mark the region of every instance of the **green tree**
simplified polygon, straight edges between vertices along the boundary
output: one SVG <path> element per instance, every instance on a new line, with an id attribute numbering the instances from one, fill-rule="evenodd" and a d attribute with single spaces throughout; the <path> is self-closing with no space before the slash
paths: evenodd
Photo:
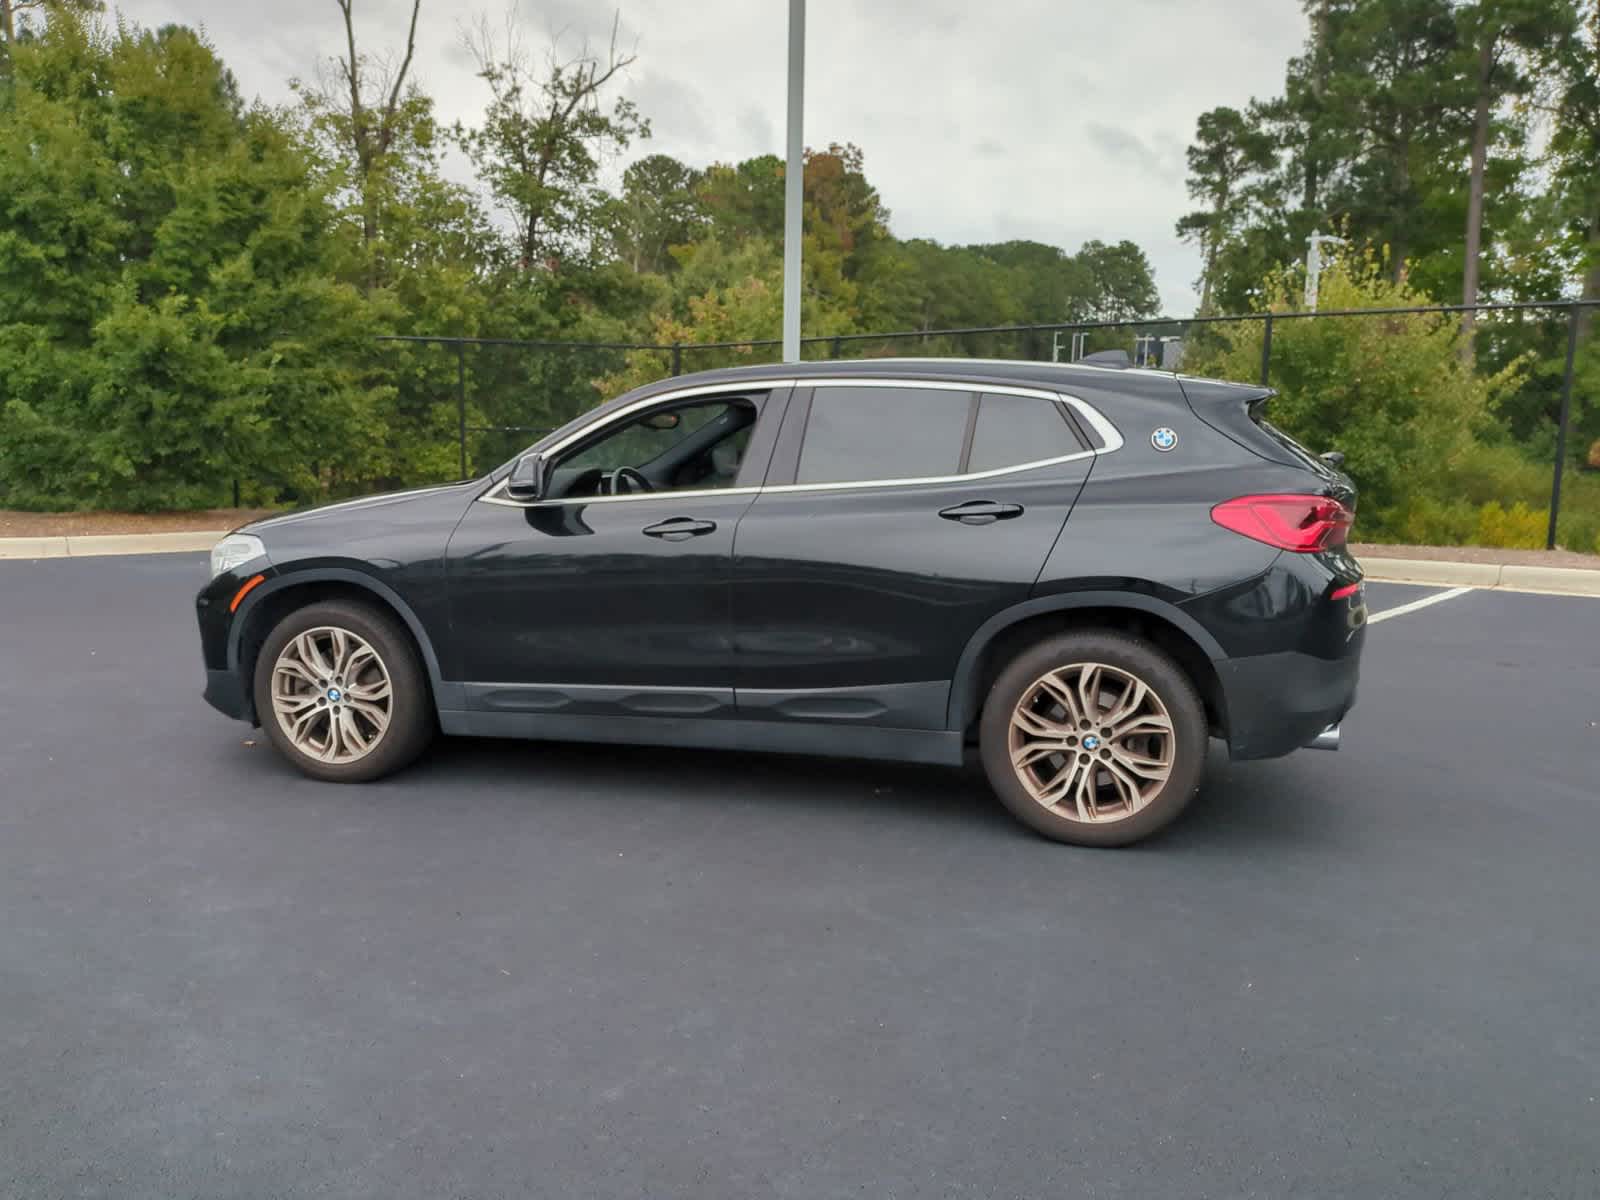
<path id="1" fill-rule="evenodd" d="M 261 482 L 264 498 L 368 480 L 383 459 L 382 388 L 364 373 L 370 325 L 360 294 L 328 277 L 334 243 L 334 215 L 287 123 L 266 109 L 242 109 L 227 70 L 197 34 L 173 26 L 154 33 L 125 25 L 111 32 L 88 18 L 58 13 L 37 38 L 15 46 L 13 94 L 0 116 L 0 494 L 13 505 L 65 507 L 205 506 L 221 502 L 234 478 Z"/>
<path id="2" fill-rule="evenodd" d="M 1233 243 L 1261 202 L 1259 178 L 1277 164 L 1272 136 L 1256 122 L 1233 108 L 1220 107 L 1201 114 L 1197 122 L 1195 141 L 1187 150 L 1189 196 L 1206 206 L 1179 219 L 1176 230 L 1180 237 L 1198 243 L 1202 258 L 1200 312 L 1213 312 L 1213 293 L 1217 284 L 1223 248 Z"/>
<path id="3" fill-rule="evenodd" d="M 623 172 L 621 193 L 611 207 L 608 223 L 616 256 L 636 273 L 669 274 L 676 266 L 670 250 L 696 241 L 709 225 L 696 191 L 704 174 L 667 155 L 654 154 L 631 163 Z"/>
<path id="4" fill-rule="evenodd" d="M 384 233 L 386 211 L 391 201 L 392 173 L 405 163 L 409 149 L 407 134 L 415 130 L 426 103 L 408 79 L 414 57 L 421 0 L 413 0 L 403 55 L 395 68 L 358 48 L 352 0 L 335 0 L 343 20 L 345 51 L 333 60 L 337 77 L 313 88 L 296 80 L 295 88 L 332 157 L 348 164 L 348 183 L 354 190 L 363 244 L 368 256 L 368 286 L 379 287 L 384 278 L 382 249 L 378 244 Z"/>
<path id="5" fill-rule="evenodd" d="M 769 154 L 746 160 L 735 165 L 714 164 L 706 170 L 699 183 L 698 195 L 717 237 L 740 241 L 752 238 L 779 238 L 783 231 L 785 162 L 777 156 Z"/>
<path id="6" fill-rule="evenodd" d="M 1098 321 L 1129 320 L 1151 315 L 1157 311 L 1159 300 L 1149 262 L 1142 249 L 1127 239 L 1110 245 L 1092 239 L 1082 246 L 1076 258 L 1087 269 L 1092 285 L 1090 304 L 1085 316 Z"/>
<path id="7" fill-rule="evenodd" d="M 601 102 L 608 87 L 637 57 L 619 52 L 616 20 L 605 52 L 595 51 L 586 41 L 574 58 L 562 59 L 554 47 L 539 66 L 509 27 L 503 46 L 482 23 L 471 45 L 492 96 L 480 127 L 461 131 L 461 139 L 485 186 L 512 219 L 517 263 L 522 270 L 559 264 L 564 258 L 594 258 L 597 220 L 607 207 L 607 198 L 597 184 L 602 154 L 625 150 L 634 139 L 649 137 L 649 125 L 628 98 L 618 98 L 608 111 Z"/>
<path id="8" fill-rule="evenodd" d="M 1584 0 L 1579 24 L 1556 47 L 1550 151 L 1556 205 L 1581 282 L 1581 297 L 1600 300 L 1600 0 Z M 1581 316 L 1583 335 L 1587 342 L 1595 317 L 1591 309 Z"/>
<path id="9" fill-rule="evenodd" d="M 1316 450 L 1337 448 L 1346 454 L 1346 468 L 1361 487 L 1360 527 L 1369 535 L 1393 536 L 1417 498 L 1450 495 L 1456 473 L 1500 402 L 1515 389 L 1526 364 L 1514 363 L 1490 378 L 1479 375 L 1456 354 L 1460 326 L 1449 314 L 1420 313 L 1375 319 L 1331 318 L 1280 322 L 1274 333 L 1271 372 L 1278 395 L 1268 410 L 1272 421 Z M 1340 256 L 1325 268 L 1319 288 L 1329 309 L 1410 307 L 1428 302 L 1408 284 L 1394 281 L 1386 263 L 1369 253 Z M 1260 331 L 1244 323 L 1220 326 L 1214 343 L 1185 365 L 1196 373 L 1235 379 L 1255 378 L 1260 362 Z M 1304 282 L 1300 270 L 1276 270 L 1263 284 L 1263 311 L 1294 311 Z"/>
<path id="10" fill-rule="evenodd" d="M 1448 0 L 1306 0 L 1309 30 L 1305 52 L 1287 64 L 1283 95 L 1253 105 L 1236 121 L 1212 122 L 1191 147 L 1191 190 L 1211 204 L 1184 220 L 1179 231 L 1197 239 L 1221 220 L 1217 197 L 1246 198 L 1232 228 L 1208 260 L 1201 290 L 1220 308 L 1232 307 L 1251 296 L 1266 270 L 1301 257 L 1312 229 L 1339 228 L 1358 242 L 1387 247 L 1396 279 L 1409 276 L 1431 295 L 1449 295 L 1462 287 L 1466 256 L 1463 230 L 1483 227 L 1481 212 L 1469 223 L 1474 134 L 1484 134 L 1481 178 L 1494 186 L 1498 228 L 1515 228 L 1522 198 L 1517 185 L 1524 165 L 1514 154 L 1526 123 L 1510 101 L 1517 90 L 1507 48 L 1539 24 L 1529 13 L 1538 3 L 1550 10 L 1573 0 L 1477 0 L 1463 7 Z M 1485 40 L 1496 68 L 1480 79 Z M 1477 105 L 1487 96 L 1488 114 L 1480 128 Z M 1498 147 L 1506 152 L 1500 164 L 1491 152 Z"/>
<path id="11" fill-rule="evenodd" d="M 1550 48 L 1569 42 L 1574 31 L 1574 12 L 1569 0 L 1479 0 L 1463 5 L 1457 12 L 1461 52 L 1468 60 L 1464 67 L 1473 84 L 1473 111 L 1467 187 L 1467 211 L 1463 255 L 1462 304 L 1471 306 L 1479 301 L 1485 204 L 1490 150 L 1498 142 L 1513 155 L 1520 155 L 1526 141 L 1527 123 L 1523 109 L 1508 109 L 1508 102 L 1527 96 L 1533 88 L 1532 73 L 1547 65 Z M 1463 314 L 1463 353 L 1471 355 L 1476 315 L 1470 310 Z"/>
<path id="12" fill-rule="evenodd" d="M 46 15 L 56 10 L 84 14 L 101 11 L 103 7 L 101 0 L 0 0 L 0 78 L 6 73 L 9 47 L 20 39 L 31 36 Z"/>

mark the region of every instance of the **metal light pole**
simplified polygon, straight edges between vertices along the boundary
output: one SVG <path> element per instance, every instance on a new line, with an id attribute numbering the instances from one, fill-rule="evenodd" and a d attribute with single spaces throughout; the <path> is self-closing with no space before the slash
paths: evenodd
<path id="1" fill-rule="evenodd" d="M 1305 305 L 1308 310 L 1315 312 L 1318 306 L 1319 281 L 1323 262 L 1320 249 L 1324 245 L 1345 245 L 1345 239 L 1333 236 L 1325 235 L 1314 229 L 1312 235 L 1308 238 L 1307 273 L 1305 292 Z"/>
<path id="2" fill-rule="evenodd" d="M 805 14 L 806 0 L 789 0 L 787 128 L 787 158 L 785 186 L 785 207 L 782 353 L 784 362 L 799 362 L 801 327 L 801 271 L 803 192 L 803 125 Z"/>

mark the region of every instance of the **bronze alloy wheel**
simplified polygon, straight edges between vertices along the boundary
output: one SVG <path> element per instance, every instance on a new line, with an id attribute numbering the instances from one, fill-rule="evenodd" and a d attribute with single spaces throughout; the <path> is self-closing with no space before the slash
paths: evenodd
<path id="1" fill-rule="evenodd" d="M 1175 742 L 1172 718 L 1162 700 L 1146 683 L 1127 671 L 1101 662 L 1073 663 L 1048 671 L 1023 691 L 1011 714 L 1008 744 L 1011 764 L 1026 791 L 1040 806 L 1060 816 L 1086 823 L 1119 822 L 1143 810 L 1161 791 L 1173 773 Z"/>
<path id="2" fill-rule="evenodd" d="M 388 669 L 376 649 L 360 636 L 343 628 L 323 626 L 306 630 L 287 641 L 274 663 L 271 682 L 272 707 L 281 729 L 296 749 L 317 762 L 336 764 L 352 763 L 369 755 L 383 739 L 390 725 L 393 696 Z"/>
<path id="3" fill-rule="evenodd" d="M 373 606 L 342 599 L 316 600 L 283 615 L 266 635 L 252 666 L 252 701 L 266 736 L 300 771 L 317 779 L 354 783 L 379 778 L 416 758 L 435 733 L 435 711 L 426 670 L 416 648 L 397 619 Z"/>

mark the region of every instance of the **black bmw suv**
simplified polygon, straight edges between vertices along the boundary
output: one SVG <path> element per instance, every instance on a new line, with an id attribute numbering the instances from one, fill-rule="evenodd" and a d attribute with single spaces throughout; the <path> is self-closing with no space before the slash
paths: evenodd
<path id="1" fill-rule="evenodd" d="M 344 782 L 382 777 L 417 757 L 434 734 L 668 744 L 959 764 L 973 742 L 998 797 L 1026 824 L 1056 840 L 1101 845 L 1131 843 L 1168 823 L 1198 790 L 1209 737 L 1223 738 L 1235 758 L 1277 757 L 1307 744 L 1333 745 L 1355 694 L 1366 615 L 1360 568 L 1344 547 L 1356 500 L 1349 478 L 1265 421 L 1266 389 L 1137 370 L 1008 361 L 879 360 L 729 369 L 664 380 L 594 408 L 483 479 L 343 503 L 248 524 L 217 545 L 198 611 L 211 705 L 255 724 L 307 775 Z"/>

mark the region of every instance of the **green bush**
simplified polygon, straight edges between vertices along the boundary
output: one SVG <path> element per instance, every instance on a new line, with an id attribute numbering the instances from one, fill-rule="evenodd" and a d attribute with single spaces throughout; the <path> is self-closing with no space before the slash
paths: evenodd
<path id="1" fill-rule="evenodd" d="M 1496 502 L 1485 503 L 1479 510 L 1474 544 L 1490 547 L 1538 549 L 1544 547 L 1547 534 L 1548 510 L 1534 510 L 1519 500 L 1508 509 Z"/>
<path id="2" fill-rule="evenodd" d="M 1475 544 L 1503 547 L 1543 547 L 1547 534 L 1554 440 L 1548 430 L 1531 435 L 1527 447 L 1510 442 L 1503 411 L 1527 379 L 1531 363 L 1522 358 L 1499 372 L 1482 375 L 1459 353 L 1457 319 L 1450 314 L 1426 314 L 1277 321 L 1274 329 L 1270 381 L 1279 393 L 1267 411 L 1271 420 L 1316 450 L 1339 448 L 1362 493 L 1356 531 L 1360 540 L 1439 545 Z M 1432 300 L 1392 281 L 1372 255 L 1351 254 L 1324 271 L 1320 302 L 1332 310 L 1428 305 Z M 1196 340 L 1191 370 L 1237 380 L 1257 377 L 1261 350 L 1259 324 L 1221 325 Z M 1600 539 L 1600 474 L 1583 471 L 1574 460 L 1565 474 L 1557 541 L 1562 547 L 1587 551 Z M 1302 284 L 1296 270 L 1272 275 L 1264 290 L 1271 312 L 1294 312 Z"/>
<path id="3" fill-rule="evenodd" d="M 1279 393 L 1268 411 L 1272 421 L 1317 450 L 1337 447 L 1346 454 L 1347 469 L 1361 488 L 1361 526 L 1364 536 L 1395 538 L 1404 529 L 1435 525 L 1455 496 L 1449 483 L 1458 463 L 1474 449 L 1475 434 L 1490 425 L 1493 405 L 1516 386 L 1521 363 L 1489 378 L 1480 377 L 1457 353 L 1458 318 L 1437 312 L 1378 317 L 1279 321 L 1273 333 L 1270 380 Z M 1431 300 L 1392 280 L 1373 256 L 1352 254 L 1335 261 L 1321 276 L 1321 304 L 1329 309 L 1368 309 L 1428 305 Z M 1199 372 L 1237 379 L 1252 379 L 1259 368 L 1261 328 L 1250 323 L 1223 326 L 1210 349 L 1191 365 Z M 1268 279 L 1263 290 L 1269 311 L 1294 311 L 1303 285 L 1296 270 L 1281 270 Z M 1433 510 L 1417 506 L 1423 495 L 1437 503 Z"/>
<path id="4" fill-rule="evenodd" d="M 1365 513 L 1359 513 L 1355 533 L 1361 541 L 1391 541 L 1411 545 L 1459 545 L 1469 543 L 1477 529 L 1477 515 L 1471 506 L 1464 501 L 1444 502 L 1421 496 L 1409 500 L 1401 511 L 1394 516 L 1387 531 L 1390 536 L 1377 535 L 1365 528 Z"/>

